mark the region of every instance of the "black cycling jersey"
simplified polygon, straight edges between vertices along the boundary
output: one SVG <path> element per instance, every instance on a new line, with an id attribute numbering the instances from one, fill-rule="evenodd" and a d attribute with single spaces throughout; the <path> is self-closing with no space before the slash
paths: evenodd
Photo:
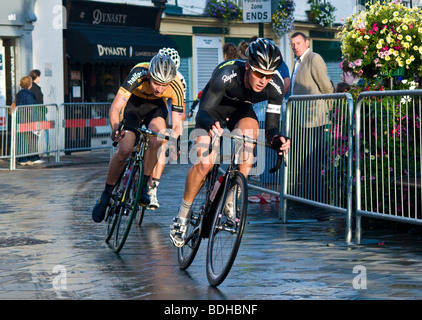
<path id="1" fill-rule="evenodd" d="M 256 92 L 246 87 L 245 66 L 245 61 L 239 60 L 230 60 L 224 62 L 217 66 L 203 91 L 200 102 L 199 110 L 196 117 L 198 125 L 208 131 L 209 131 L 216 121 L 215 112 L 227 106 L 238 111 L 239 108 L 245 109 L 245 113 L 254 104 L 264 101 L 268 101 L 266 112 L 266 132 L 267 140 L 271 140 L 275 135 L 279 135 L 279 123 L 281 108 L 283 97 L 284 83 L 279 73 L 276 73 L 266 87 L 260 92 Z"/>

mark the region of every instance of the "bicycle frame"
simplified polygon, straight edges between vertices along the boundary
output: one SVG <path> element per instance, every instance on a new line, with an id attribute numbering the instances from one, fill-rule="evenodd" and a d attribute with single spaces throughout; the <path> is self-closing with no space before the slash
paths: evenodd
<path id="1" fill-rule="evenodd" d="M 216 180 L 217 180 L 218 170 L 222 161 L 223 156 L 220 152 L 220 162 L 215 164 L 209 174 L 210 187 L 207 191 L 205 210 L 203 218 L 202 229 L 202 238 L 208 238 L 212 222 L 216 212 L 218 201 L 227 191 L 228 177 L 232 177 L 233 173 L 239 170 L 239 161 L 241 153 L 243 150 L 244 142 L 256 144 L 259 143 L 255 140 L 244 136 L 233 135 L 225 133 L 220 138 L 220 144 L 223 137 L 229 137 L 235 142 L 234 151 L 231 155 L 231 160 L 223 176 L 223 180 L 213 201 L 211 203 L 210 196 L 211 192 L 214 187 Z M 213 138 L 211 141 L 210 146 L 214 145 L 217 138 Z"/>
<path id="2" fill-rule="evenodd" d="M 106 243 L 110 239 L 113 233 L 115 238 L 113 243 L 115 253 L 119 253 L 125 242 L 130 230 L 133 221 L 138 211 L 140 212 L 138 216 L 138 225 L 140 226 L 144 213 L 145 207 L 139 208 L 139 199 L 142 191 L 144 172 L 144 165 L 143 161 L 145 153 L 148 147 L 150 136 L 160 136 L 168 140 L 169 136 L 159 134 L 143 128 L 137 128 L 138 133 L 134 147 L 130 156 L 116 184 L 118 187 L 115 194 L 112 198 L 113 203 L 111 203 L 109 211 L 112 214 L 108 214 L 106 218 L 107 224 L 106 228 Z M 127 182 L 121 183 L 121 181 L 129 174 Z M 127 217 L 121 226 L 120 224 L 125 215 Z M 113 219 L 113 221 L 107 221 L 109 219 Z"/>

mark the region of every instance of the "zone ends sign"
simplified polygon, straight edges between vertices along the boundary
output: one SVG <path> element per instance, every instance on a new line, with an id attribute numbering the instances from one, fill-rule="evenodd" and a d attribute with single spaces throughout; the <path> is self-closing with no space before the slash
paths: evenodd
<path id="1" fill-rule="evenodd" d="M 271 22 L 271 0 L 243 0 L 243 23 L 264 23 Z"/>

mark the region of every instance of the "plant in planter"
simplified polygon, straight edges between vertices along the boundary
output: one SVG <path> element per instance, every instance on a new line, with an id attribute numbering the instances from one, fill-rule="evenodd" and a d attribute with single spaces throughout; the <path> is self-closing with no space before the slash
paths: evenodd
<path id="1" fill-rule="evenodd" d="M 398 2 L 382 3 L 378 2 L 369 6 L 367 11 L 356 13 L 345 19 L 344 25 L 340 29 L 340 37 L 342 45 L 343 63 L 347 63 L 352 67 L 354 74 L 368 81 L 373 81 L 379 77 L 387 79 L 399 76 L 404 77 L 422 76 L 422 26 L 421 18 L 422 10 L 418 8 L 407 8 Z"/>
<path id="2" fill-rule="evenodd" d="M 309 18 L 311 22 L 317 23 L 323 27 L 331 27 L 334 25 L 335 19 L 334 11 L 337 9 L 329 2 L 324 0 L 309 0 L 310 6 Z"/>
<path id="3" fill-rule="evenodd" d="M 228 0 L 207 0 L 205 5 L 204 14 L 206 16 L 214 17 L 222 20 L 225 26 L 229 26 L 232 21 L 242 20 L 242 10 L 235 2 Z"/>
<path id="4" fill-rule="evenodd" d="M 293 0 L 280 0 L 277 9 L 272 16 L 272 28 L 274 32 L 277 36 L 281 37 L 285 34 L 293 30 L 294 30 L 294 16 L 295 4 Z"/>

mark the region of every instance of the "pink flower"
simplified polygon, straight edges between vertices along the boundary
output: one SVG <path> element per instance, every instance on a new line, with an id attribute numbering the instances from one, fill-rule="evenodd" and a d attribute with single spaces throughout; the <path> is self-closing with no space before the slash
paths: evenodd
<path id="1" fill-rule="evenodd" d="M 380 30 L 379 29 L 376 22 L 374 22 L 373 26 L 373 30 L 376 31 Z"/>

